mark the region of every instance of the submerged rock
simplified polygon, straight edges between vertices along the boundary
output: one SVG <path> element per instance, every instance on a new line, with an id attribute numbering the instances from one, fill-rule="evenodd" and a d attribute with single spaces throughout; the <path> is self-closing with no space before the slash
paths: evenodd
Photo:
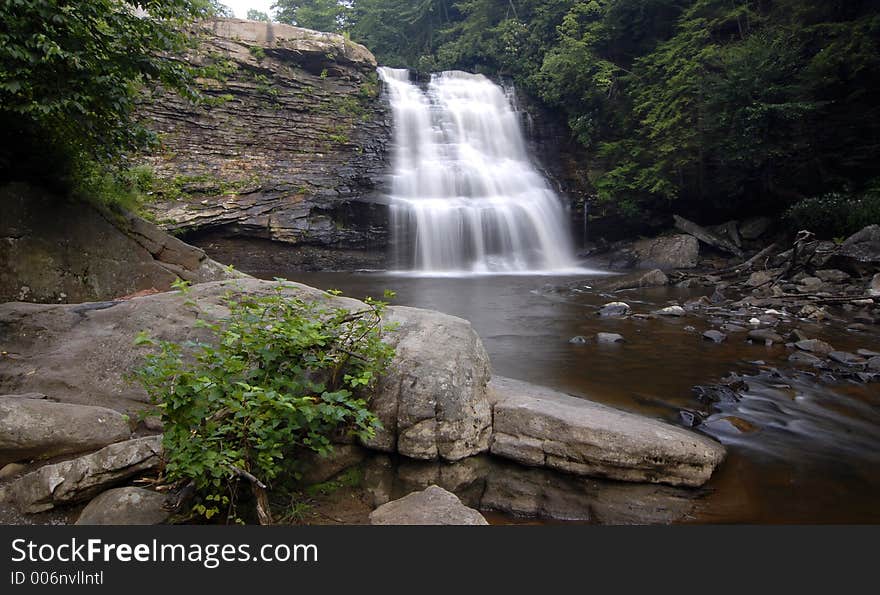
<path id="1" fill-rule="evenodd" d="M 578 345 L 582 345 L 588 343 L 588 339 L 584 336 L 580 335 L 572 337 L 568 340 L 568 343 Z"/>
<path id="2" fill-rule="evenodd" d="M 574 397 L 546 388 L 496 376 L 490 383 L 494 417 L 491 453 L 529 465 L 548 467 L 580 475 L 606 477 L 619 480 L 697 486 L 706 482 L 725 455 L 724 447 L 708 438 L 656 420 L 611 408 L 588 400 Z"/>
<path id="3" fill-rule="evenodd" d="M 464 505 L 456 495 L 436 485 L 431 485 L 423 491 L 412 493 L 402 498 L 386 503 L 379 507 L 370 514 L 370 521 L 372 525 L 488 525 L 487 521 L 478 511 Z"/>
<path id="4" fill-rule="evenodd" d="M 106 491 L 90 501 L 78 518 L 75 525 L 152 525 L 161 524 L 169 519 L 171 512 L 165 508 L 166 496 L 157 492 L 137 487 L 123 487 Z"/>
<path id="5" fill-rule="evenodd" d="M 867 361 L 862 357 L 851 353 L 839 351 L 833 351 L 827 354 L 830 359 L 836 362 L 851 366 L 864 364 Z"/>
<path id="6" fill-rule="evenodd" d="M 122 414 L 108 408 L 58 403 L 42 398 L 25 398 L 5 395 L 0 397 L 0 466 L 10 462 L 34 458 L 44 459 L 64 454 L 79 453 L 100 448 L 110 444 L 129 439 L 131 432 L 128 421 Z"/>

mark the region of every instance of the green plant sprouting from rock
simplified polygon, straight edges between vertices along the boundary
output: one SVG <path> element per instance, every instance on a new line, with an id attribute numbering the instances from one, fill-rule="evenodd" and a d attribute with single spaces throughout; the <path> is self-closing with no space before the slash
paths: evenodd
<path id="1" fill-rule="evenodd" d="M 382 322 L 387 303 L 367 298 L 363 309 L 351 310 L 335 305 L 331 299 L 308 301 L 287 293 L 288 287 L 281 280 L 269 295 L 227 294 L 222 302 L 229 314 L 215 323 L 200 315 L 195 322 L 208 339 L 184 343 L 156 340 L 141 332 L 136 342 L 153 348 L 136 374 L 163 419 L 167 479 L 196 491 L 190 511 L 207 519 L 223 513 L 228 521 L 238 521 L 242 484 L 251 486 L 260 523 L 272 522 L 268 491 L 299 477 L 298 453 L 313 451 L 323 455 L 333 450 L 333 437 L 344 433 L 363 439 L 373 436 L 380 423 L 368 408 L 371 392 L 393 355 L 394 349 L 382 340 L 382 333 L 394 328 Z M 189 297 L 189 288 L 182 282 L 176 285 L 198 311 L 199 305 Z"/>

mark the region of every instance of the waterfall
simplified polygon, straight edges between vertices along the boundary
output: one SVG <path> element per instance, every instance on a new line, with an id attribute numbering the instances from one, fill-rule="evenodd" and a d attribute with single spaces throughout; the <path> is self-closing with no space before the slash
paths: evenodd
<path id="1" fill-rule="evenodd" d="M 378 72 L 385 84 L 393 114 L 393 167 L 390 198 L 393 249 L 396 268 L 433 273 L 557 272 L 576 267 L 566 211 L 562 202 L 529 159 L 517 114 L 504 90 L 484 76 L 457 71 L 434 73 L 426 89 L 410 82 L 408 70 L 381 67 Z"/>

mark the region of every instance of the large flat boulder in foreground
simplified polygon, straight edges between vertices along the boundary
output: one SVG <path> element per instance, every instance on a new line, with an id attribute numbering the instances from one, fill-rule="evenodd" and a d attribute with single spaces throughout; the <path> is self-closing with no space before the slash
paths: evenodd
<path id="1" fill-rule="evenodd" d="M 139 297 L 128 300 L 65 305 L 14 303 L 0 304 L 0 345 L 15 357 L 6 358 L 0 371 L 0 392 L 39 392 L 65 402 L 105 407 L 133 415 L 143 410 L 148 399 L 142 387 L 129 379 L 130 372 L 143 364 L 147 349 L 133 344 L 138 332 L 147 331 L 157 339 L 180 342 L 206 339 L 205 331 L 194 326 L 197 317 L 214 321 L 229 314 L 223 303 L 226 292 L 256 295 L 274 293 L 278 284 L 251 278 L 196 284 L 186 296 L 176 291 Z M 367 446 L 416 458 L 455 460 L 488 450 L 491 419 L 486 387 L 490 374 L 488 357 L 477 334 L 466 320 L 431 311 L 405 307 L 389 307 L 386 322 L 400 325 L 385 336 L 397 352 L 370 405 L 384 426 Z M 323 291 L 288 281 L 282 295 L 309 300 L 321 300 L 338 307 L 359 311 L 367 307 L 362 301 L 331 296 Z M 200 314 L 188 301 L 199 304 Z"/>
<path id="2" fill-rule="evenodd" d="M 131 433 L 127 419 L 119 412 L 102 407 L 58 403 L 48 400 L 42 395 L 32 393 L 27 395 L 0 395 L 0 467 L 10 462 L 34 458 L 44 459 L 59 455 L 84 452 L 100 448 L 110 444 L 128 439 Z"/>
<path id="3" fill-rule="evenodd" d="M 386 503 L 379 507 L 370 514 L 370 521 L 372 525 L 488 525 L 487 521 L 478 511 L 464 505 L 455 494 L 435 485 L 432 485 L 420 492 L 415 492 L 397 500 Z"/>
<path id="4" fill-rule="evenodd" d="M 491 452 L 527 465 L 546 467 L 580 475 L 604 477 L 626 481 L 660 483 L 679 486 L 699 486 L 705 483 L 725 455 L 724 447 L 712 439 L 660 421 L 615 409 L 549 389 L 502 377 L 494 377 L 489 386 L 494 416 Z"/>

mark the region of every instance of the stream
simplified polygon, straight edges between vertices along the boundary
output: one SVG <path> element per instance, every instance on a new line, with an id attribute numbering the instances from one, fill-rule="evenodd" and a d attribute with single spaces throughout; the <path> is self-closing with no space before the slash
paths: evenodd
<path id="1" fill-rule="evenodd" d="M 806 375 L 786 376 L 788 349 L 747 343 L 742 335 L 718 345 L 701 339 L 700 333 L 711 326 L 697 315 L 649 320 L 599 318 L 595 309 L 613 299 L 624 299 L 637 312 L 650 312 L 674 299 L 681 302 L 702 295 L 701 290 L 658 288 L 618 292 L 614 296 L 588 291 L 574 297 L 562 297 L 547 289 L 572 278 L 530 275 L 435 277 L 382 273 L 309 273 L 278 269 L 262 270 L 251 261 L 242 270 L 262 278 L 282 277 L 324 289 L 338 289 L 350 297 L 380 296 L 386 288 L 397 292 L 393 304 L 434 309 L 470 320 L 481 337 L 492 361 L 493 373 L 538 384 L 642 414 L 681 424 L 679 410 L 700 408 L 692 386 L 715 383 L 731 372 L 745 375 L 750 388 L 739 403 L 722 405 L 700 428 L 725 444 L 730 452 L 688 514 L 676 522 L 717 523 L 855 523 L 880 522 L 880 392 L 876 383 L 819 382 Z M 846 350 L 880 349 L 878 338 L 825 325 L 806 326 L 810 333 Z M 626 344 L 569 344 L 572 335 L 591 336 L 600 331 L 623 334 Z M 773 373 L 778 365 L 783 372 L 778 376 Z"/>

